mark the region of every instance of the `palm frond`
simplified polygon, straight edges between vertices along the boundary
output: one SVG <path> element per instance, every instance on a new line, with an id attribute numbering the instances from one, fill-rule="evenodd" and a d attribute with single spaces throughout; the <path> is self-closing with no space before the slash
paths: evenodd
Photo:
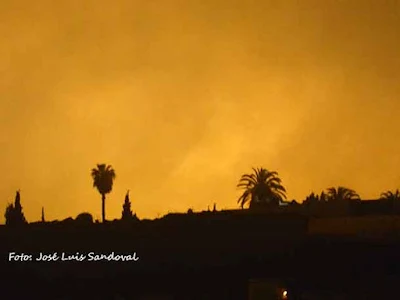
<path id="1" fill-rule="evenodd" d="M 247 189 L 241 196 L 238 200 L 238 202 L 241 206 L 243 208 L 246 203 L 249 199 L 250 193 Z"/>

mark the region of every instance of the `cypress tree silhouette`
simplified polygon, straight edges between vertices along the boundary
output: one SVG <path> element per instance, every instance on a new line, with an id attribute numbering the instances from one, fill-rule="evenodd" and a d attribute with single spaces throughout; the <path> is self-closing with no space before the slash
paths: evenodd
<path id="1" fill-rule="evenodd" d="M 14 215 L 14 206 L 11 202 L 11 204 L 7 205 L 6 209 L 5 214 L 6 225 L 13 225 Z"/>
<path id="2" fill-rule="evenodd" d="M 127 220 L 132 219 L 133 216 L 131 208 L 131 203 L 129 197 L 129 189 L 126 194 L 124 204 L 123 203 L 122 218 L 123 220 Z"/>
<path id="3" fill-rule="evenodd" d="M 16 194 L 15 202 L 14 207 L 15 216 L 16 220 L 16 224 L 17 222 L 19 224 L 26 223 L 26 220 L 22 211 L 22 208 L 20 200 L 20 191 L 17 191 Z"/>
<path id="4" fill-rule="evenodd" d="M 42 207 L 42 213 L 41 218 L 41 222 L 45 222 L 44 209 L 44 207 Z"/>
<path id="5" fill-rule="evenodd" d="M 5 215 L 6 221 L 6 225 L 15 226 L 26 224 L 27 222 L 22 211 L 22 208 L 20 200 L 20 193 L 19 189 L 16 193 L 16 195 L 14 205 L 13 204 L 9 204 L 6 209 Z"/>

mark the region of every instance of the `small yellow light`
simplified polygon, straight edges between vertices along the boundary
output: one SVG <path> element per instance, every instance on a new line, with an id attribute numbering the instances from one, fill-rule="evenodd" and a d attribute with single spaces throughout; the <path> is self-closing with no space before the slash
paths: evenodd
<path id="1" fill-rule="evenodd" d="M 287 294 L 288 294 L 286 290 L 284 290 L 282 294 L 283 298 L 283 299 L 287 299 Z"/>

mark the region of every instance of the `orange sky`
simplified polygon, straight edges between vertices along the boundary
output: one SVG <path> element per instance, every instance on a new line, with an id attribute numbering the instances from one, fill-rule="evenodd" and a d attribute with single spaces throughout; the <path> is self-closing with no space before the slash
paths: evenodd
<path id="1" fill-rule="evenodd" d="M 400 127 L 399 123 L 400 95 L 400 5 L 398 1 L 281 1 L 225 1 L 219 0 L 171 1 L 77 1 L 29 1 L 1 0 L 0 8 L 0 162 L 4 171 L 0 183 L 0 208 L 13 201 L 16 189 L 21 189 L 21 198 L 27 220 L 40 220 L 41 206 L 45 207 L 47 219 L 63 219 L 88 210 L 96 219 L 101 217 L 100 195 L 92 187 L 90 170 L 97 163 L 111 164 L 118 173 L 114 188 L 107 201 L 107 218 L 120 218 L 125 191 L 130 188 L 133 210 L 142 218 L 152 218 L 170 211 L 202 210 L 216 202 L 218 208 L 234 208 L 239 194 L 235 186 L 241 174 L 256 166 L 278 171 L 288 191 L 288 198 L 302 200 L 308 193 L 339 184 L 355 189 L 364 198 L 375 198 L 384 190 L 400 187 Z"/>

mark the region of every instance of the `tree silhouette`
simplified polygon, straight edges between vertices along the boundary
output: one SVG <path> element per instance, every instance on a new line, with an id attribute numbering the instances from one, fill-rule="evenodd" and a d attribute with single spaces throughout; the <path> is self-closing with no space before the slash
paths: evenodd
<path id="1" fill-rule="evenodd" d="M 122 220 L 128 220 L 132 219 L 133 215 L 132 211 L 131 210 L 131 203 L 129 197 L 129 189 L 126 194 L 125 199 L 123 206 L 122 215 Z"/>
<path id="2" fill-rule="evenodd" d="M 18 191 L 17 190 L 14 204 L 9 204 L 6 209 L 5 216 L 6 221 L 6 225 L 15 226 L 16 226 L 28 223 L 27 222 L 22 211 L 22 208 L 20 200 L 20 191 Z"/>
<path id="3" fill-rule="evenodd" d="M 44 209 L 44 207 L 42 207 L 42 211 L 41 220 L 43 222 L 45 222 Z"/>
<path id="4" fill-rule="evenodd" d="M 254 173 L 250 174 L 246 174 L 242 175 L 237 187 L 244 189 L 243 194 L 239 197 L 238 202 L 243 209 L 246 202 L 250 202 L 250 208 L 254 206 L 259 204 L 264 205 L 268 204 L 277 206 L 282 201 L 286 198 L 285 192 L 286 192 L 285 188 L 281 184 L 281 180 L 278 176 L 278 172 L 271 172 L 263 168 L 257 168 L 259 169 L 252 168 Z"/>
<path id="5" fill-rule="evenodd" d="M 5 215 L 6 225 L 13 225 L 14 223 L 14 206 L 11 202 L 6 208 Z"/>
<path id="6" fill-rule="evenodd" d="M 394 192 L 390 191 L 387 191 L 381 194 L 380 199 L 383 200 L 387 200 L 391 202 L 399 201 L 400 199 L 400 191 L 398 189 Z"/>
<path id="7" fill-rule="evenodd" d="M 92 224 L 93 222 L 93 218 L 91 214 L 86 212 L 82 212 L 84 213 L 80 213 L 76 218 L 75 221 L 80 224 Z"/>
<path id="8" fill-rule="evenodd" d="M 320 195 L 319 200 L 322 202 L 326 202 L 327 200 L 327 196 L 323 190 Z"/>
<path id="9" fill-rule="evenodd" d="M 336 188 L 332 187 L 327 189 L 327 197 L 328 201 L 335 201 L 354 200 L 360 200 L 360 198 L 358 194 L 353 190 L 345 187 L 340 186 Z"/>
<path id="10" fill-rule="evenodd" d="M 111 165 L 101 164 L 97 164 L 97 168 L 92 169 L 91 174 L 93 181 L 93 187 L 97 188 L 102 197 L 102 220 L 104 223 L 105 219 L 105 204 L 106 194 L 110 193 L 112 191 L 113 183 L 115 179 L 116 175 L 114 170 Z"/>
<path id="11" fill-rule="evenodd" d="M 396 191 L 392 192 L 393 191 L 387 191 L 381 194 L 380 199 L 381 200 L 385 201 L 390 205 L 392 210 L 396 211 L 399 209 L 400 205 L 400 192 L 397 188 Z"/>
<path id="12" fill-rule="evenodd" d="M 314 194 L 314 192 L 313 192 L 308 196 L 307 196 L 305 200 L 304 199 L 303 204 L 308 205 L 318 203 L 319 200 L 319 196 Z"/>

